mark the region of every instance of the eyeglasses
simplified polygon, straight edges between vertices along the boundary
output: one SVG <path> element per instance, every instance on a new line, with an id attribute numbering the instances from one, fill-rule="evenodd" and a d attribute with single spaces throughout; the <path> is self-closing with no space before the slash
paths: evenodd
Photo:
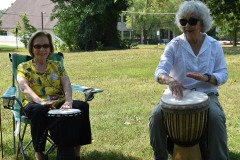
<path id="1" fill-rule="evenodd" d="M 180 21 L 179 21 L 182 26 L 186 26 L 187 22 L 190 26 L 195 26 L 199 20 L 195 18 L 191 18 L 187 20 L 185 19 L 180 19 Z"/>
<path id="2" fill-rule="evenodd" d="M 49 44 L 45 44 L 41 45 L 39 44 L 37 44 L 32 46 L 36 49 L 41 49 L 42 48 L 47 49 L 51 46 Z"/>

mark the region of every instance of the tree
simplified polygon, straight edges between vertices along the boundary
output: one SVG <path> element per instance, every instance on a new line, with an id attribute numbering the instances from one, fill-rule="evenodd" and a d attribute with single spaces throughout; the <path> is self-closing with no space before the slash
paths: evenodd
<path id="1" fill-rule="evenodd" d="M 2 25 L 2 21 L 0 19 L 0 36 L 2 33 L 1 27 Z"/>
<path id="2" fill-rule="evenodd" d="M 142 31 L 144 38 L 146 44 L 146 40 L 150 35 L 152 31 L 152 29 L 156 35 L 156 31 L 161 28 L 169 28 L 173 31 L 177 31 L 177 27 L 174 23 L 174 14 L 158 14 L 161 13 L 175 13 L 179 4 L 183 1 L 181 0 L 148 0 L 144 1 L 140 0 L 135 0 L 133 4 L 129 7 L 129 11 L 136 12 L 141 12 L 141 15 L 140 13 L 136 14 L 132 13 L 126 14 L 127 24 L 128 28 L 132 28 L 136 34 L 141 34 Z"/>
<path id="3" fill-rule="evenodd" d="M 1 35 L 5 32 L 1 29 L 2 25 L 2 21 L 0 20 L 0 35 Z M 6 10 L 0 10 L 0 18 L 2 17 Z"/>
<path id="4" fill-rule="evenodd" d="M 24 45 L 26 49 L 30 38 L 30 37 L 32 34 L 33 33 L 37 31 L 37 29 L 33 26 L 29 24 L 29 20 L 26 14 L 22 14 L 21 16 L 20 14 L 21 21 L 16 24 L 16 28 L 17 28 L 15 32 L 14 30 L 12 33 L 15 35 L 16 35 L 16 31 L 17 31 L 18 31 L 18 35 L 20 38 L 20 40 Z"/>
<path id="5" fill-rule="evenodd" d="M 237 37 L 239 33 L 240 27 L 240 9 L 239 11 L 240 1 L 238 0 L 206 0 L 205 2 L 209 7 L 212 13 L 214 20 L 216 26 L 220 26 L 220 30 L 223 35 L 229 35 L 233 41 L 233 46 L 236 46 L 237 44 Z"/>
<path id="6" fill-rule="evenodd" d="M 67 46 L 70 51 L 76 50 L 78 48 L 77 41 L 77 35 L 76 33 L 78 29 L 79 22 L 81 21 L 81 17 L 82 11 L 81 7 L 77 0 L 70 3 L 63 1 L 59 0 L 55 6 L 53 13 L 51 17 L 52 19 L 57 18 L 58 20 L 58 22 L 54 29 L 55 34 L 62 39 Z"/>
<path id="7" fill-rule="evenodd" d="M 83 5 L 84 11 L 83 18 L 80 24 L 80 26 L 78 32 L 79 36 L 78 37 L 78 45 L 79 43 L 81 49 L 89 50 L 98 48 L 97 43 L 98 42 L 102 43 L 105 48 L 119 48 L 120 46 L 120 40 L 119 33 L 117 29 L 117 23 L 119 19 L 119 16 L 121 11 L 126 9 L 127 7 L 127 0 L 123 0 L 114 2 L 113 0 L 99 0 L 94 2 L 86 3 Z"/>
<path id="8" fill-rule="evenodd" d="M 120 47 L 120 38 L 118 34 L 117 28 L 117 24 L 119 17 L 120 12 L 128 7 L 128 0 L 95 0 L 94 2 L 90 0 L 52 0 L 53 2 L 57 2 L 56 7 L 54 11 L 55 17 L 59 19 L 59 24 L 61 23 L 62 26 L 66 26 L 64 32 L 66 32 L 67 25 L 69 25 L 71 21 L 73 25 L 71 26 L 74 30 L 71 34 L 75 33 L 75 37 L 73 40 L 77 43 L 75 43 L 80 49 L 85 50 L 94 50 L 98 48 L 98 45 L 104 46 L 106 48 L 113 48 Z M 67 20 L 63 18 L 65 13 L 66 12 L 71 12 L 70 16 Z M 59 32 L 63 32 L 62 28 L 59 27 Z M 66 11 L 67 8 L 72 11 Z"/>
<path id="9" fill-rule="evenodd" d="M 0 10 L 0 19 L 6 11 L 6 9 L 2 9 L 4 10 Z"/>

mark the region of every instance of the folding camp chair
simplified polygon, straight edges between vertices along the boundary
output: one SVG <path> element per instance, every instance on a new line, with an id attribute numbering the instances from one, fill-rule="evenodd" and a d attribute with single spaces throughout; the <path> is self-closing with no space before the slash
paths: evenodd
<path id="1" fill-rule="evenodd" d="M 0 98 L 4 99 L 3 100 L 3 104 L 4 108 L 9 109 L 12 111 L 13 115 L 12 114 L 13 124 L 13 143 L 14 153 L 16 153 L 16 142 L 15 135 L 19 136 L 18 137 L 18 141 L 17 158 L 17 160 L 20 151 L 24 160 L 26 159 L 25 152 L 24 154 L 25 151 L 32 142 L 32 140 L 30 140 L 24 147 L 23 144 L 24 138 L 26 130 L 28 124 L 30 124 L 30 119 L 24 115 L 22 108 L 23 108 L 22 103 L 21 97 L 21 93 L 16 82 L 17 74 L 17 67 L 20 63 L 28 61 L 32 59 L 33 58 L 27 55 L 23 55 L 14 53 L 10 53 L 9 56 L 10 60 L 12 63 L 12 84 Z M 73 84 L 71 84 L 73 91 L 84 93 L 85 97 L 85 102 L 90 101 L 94 98 L 94 94 L 100 92 L 104 91 L 100 89 L 86 87 Z M 64 66 L 63 58 L 64 60 L 63 54 L 60 52 L 52 54 L 52 55 L 48 58 L 55 61 L 60 61 Z M 47 149 L 46 154 L 48 154 L 52 152 L 56 146 L 49 136 L 48 137 L 47 139 L 51 144 L 50 148 Z M 23 130 L 21 130 L 21 124 L 24 123 Z M 3 147 L 1 144 L 2 152 L 2 158 L 3 156 Z M 1 125 L 0 128 L 1 130 Z M 2 141 L 2 136 L 1 139 Z"/>

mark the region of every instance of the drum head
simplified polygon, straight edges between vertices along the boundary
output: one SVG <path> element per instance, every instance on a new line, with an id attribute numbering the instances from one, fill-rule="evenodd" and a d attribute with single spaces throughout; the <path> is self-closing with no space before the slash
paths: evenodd
<path id="1" fill-rule="evenodd" d="M 79 114 L 80 112 L 80 110 L 78 109 L 55 109 L 53 110 L 49 110 L 48 114 L 51 115 L 68 115 Z"/>
<path id="2" fill-rule="evenodd" d="M 166 89 L 163 94 L 162 99 L 161 98 L 162 102 L 163 102 L 167 104 L 176 105 L 191 105 L 198 104 L 204 102 L 208 100 L 208 95 L 202 92 L 188 90 L 184 90 L 183 93 L 183 98 L 178 100 L 179 99 L 177 99 L 173 96 L 172 95 L 170 90 L 168 89 Z"/>

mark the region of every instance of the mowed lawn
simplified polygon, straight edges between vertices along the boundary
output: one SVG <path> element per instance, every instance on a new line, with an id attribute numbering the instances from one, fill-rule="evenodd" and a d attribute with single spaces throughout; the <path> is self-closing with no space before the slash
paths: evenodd
<path id="1" fill-rule="evenodd" d="M 140 46 L 135 49 L 90 52 L 64 53 L 65 59 L 65 66 L 72 83 L 92 87 L 104 89 L 104 92 L 96 94 L 94 100 L 90 102 L 90 113 L 93 141 L 91 145 L 83 146 L 81 152 L 81 160 L 153 160 L 153 153 L 149 141 L 149 127 L 148 129 L 149 117 L 152 110 L 162 95 L 163 91 L 167 86 L 157 84 L 154 79 L 154 72 L 163 51 L 164 46 L 159 47 L 155 46 Z M 229 77 L 228 82 L 219 88 L 220 97 L 219 97 L 226 114 L 227 122 L 228 141 L 230 152 L 230 160 L 240 160 L 240 99 L 240 48 L 228 47 L 224 48 L 229 72 Z M 12 143 L 12 126 L 11 111 L 4 109 L 1 105 L 1 114 L 3 134 L 4 160 L 14 159 Z M 11 83 L 11 64 L 8 57 L 8 52 L 0 52 L 0 75 L 1 79 L 0 84 L 0 94 L 2 95 L 7 88 Z M 32 145 L 26 152 L 29 160 L 34 159 Z M 74 92 L 74 99 L 84 99 L 83 95 Z M 49 159 L 55 159 L 56 152 L 50 154 Z M 29 132 L 25 139 L 29 139 L 30 135 Z"/>

